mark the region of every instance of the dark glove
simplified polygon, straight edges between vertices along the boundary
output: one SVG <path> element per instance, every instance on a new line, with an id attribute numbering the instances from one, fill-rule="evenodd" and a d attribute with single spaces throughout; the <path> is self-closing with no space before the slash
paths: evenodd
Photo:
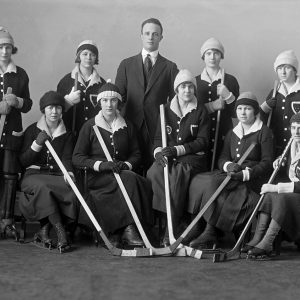
<path id="1" fill-rule="evenodd" d="M 116 163 L 111 161 L 107 161 L 109 162 L 102 162 L 100 165 L 99 170 L 102 171 L 111 171 L 115 173 L 120 173 L 120 169 Z"/>
<path id="2" fill-rule="evenodd" d="M 276 100 L 277 102 L 276 98 L 271 98 L 267 100 L 266 101 L 267 105 L 271 108 L 275 108 L 276 104 Z"/>
<path id="3" fill-rule="evenodd" d="M 231 162 L 231 164 L 230 162 L 227 166 L 227 172 L 231 173 L 235 173 L 241 171 L 242 169 L 242 168 L 239 164 Z"/>
<path id="4" fill-rule="evenodd" d="M 228 174 L 231 178 L 232 180 L 239 181 L 243 182 L 243 173 L 244 172 L 240 171 L 236 173 L 228 173 Z"/>
<path id="5" fill-rule="evenodd" d="M 155 155 L 155 159 L 157 163 L 163 167 L 168 163 L 167 159 L 163 156 L 162 152 L 157 152 Z"/>
<path id="6" fill-rule="evenodd" d="M 164 148 L 163 148 L 161 152 L 163 156 L 170 158 L 178 156 L 177 155 L 177 151 L 175 147 L 166 147 Z"/>
<path id="7" fill-rule="evenodd" d="M 121 161 L 116 161 L 118 162 L 115 162 L 117 166 L 118 166 L 120 170 L 129 170 L 129 167 L 125 162 Z"/>
<path id="8" fill-rule="evenodd" d="M 36 139 L 36 143 L 41 146 L 45 143 L 45 141 L 49 139 L 49 137 L 45 130 L 44 130 L 42 131 L 38 134 L 38 135 Z"/>

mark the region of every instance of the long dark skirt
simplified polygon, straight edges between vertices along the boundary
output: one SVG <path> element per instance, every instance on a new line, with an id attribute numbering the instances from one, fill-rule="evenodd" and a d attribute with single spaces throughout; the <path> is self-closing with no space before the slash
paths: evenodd
<path id="1" fill-rule="evenodd" d="M 88 176 L 88 181 L 89 195 L 86 200 L 89 207 L 102 228 L 107 232 L 111 233 L 135 222 L 131 214 L 113 173 L 101 173 L 91 172 Z M 121 171 L 120 175 L 130 199 L 141 222 L 144 223 L 152 224 L 153 218 L 151 204 L 152 194 L 150 182 L 146 179 L 131 171 Z M 79 223 L 84 224 L 94 229 L 94 227 L 85 211 L 81 207 L 79 217 Z"/>
<path id="2" fill-rule="evenodd" d="M 259 209 L 259 211 L 270 215 L 281 227 L 283 231 L 287 234 L 290 239 L 295 241 L 300 239 L 300 194 L 296 193 L 284 193 L 280 194 L 274 193 L 267 193 Z"/>
<path id="3" fill-rule="evenodd" d="M 245 223 L 250 216 L 260 196 L 254 192 L 244 183 L 236 181 L 231 181 L 228 185 L 220 194 L 211 205 L 203 216 L 206 222 L 224 231 L 232 232 L 235 229 L 240 229 Z M 198 174 L 193 178 L 190 186 L 188 211 L 192 214 L 197 214 L 208 201 L 213 194 L 226 177 L 226 175 L 220 174 L 217 172 L 212 173 Z"/>
<path id="4" fill-rule="evenodd" d="M 32 221 L 37 221 L 47 217 L 52 214 L 57 212 L 73 220 L 77 218 L 77 209 L 78 205 L 76 196 L 70 187 L 65 182 L 63 176 L 44 174 L 34 174 L 26 175 L 26 172 L 21 183 L 21 192 L 19 203 L 20 210 L 26 218 Z"/>
<path id="5" fill-rule="evenodd" d="M 186 205 L 187 207 L 189 185 L 193 175 L 193 171 L 192 167 L 188 164 L 176 163 L 178 164 L 172 164 L 169 169 L 170 196 L 171 207 L 172 215 L 180 219 L 186 211 Z M 154 162 L 150 169 L 148 170 L 147 177 L 151 180 L 152 184 L 153 196 L 153 209 L 164 212 L 166 212 L 165 186 L 164 179 L 164 172 L 163 167 Z"/>

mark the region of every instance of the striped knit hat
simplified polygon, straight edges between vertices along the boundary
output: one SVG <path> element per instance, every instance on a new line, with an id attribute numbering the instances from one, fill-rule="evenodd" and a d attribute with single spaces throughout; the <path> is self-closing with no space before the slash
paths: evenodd
<path id="1" fill-rule="evenodd" d="M 295 123 L 300 123 L 300 113 L 297 113 L 293 115 L 290 120 L 290 124 Z"/>
<path id="2" fill-rule="evenodd" d="M 97 97 L 97 101 L 99 101 L 103 98 L 109 97 L 112 98 L 116 98 L 120 100 L 122 103 L 122 98 L 120 92 L 118 88 L 115 84 L 111 83 L 110 79 L 100 88 L 99 93 Z"/>
<path id="3" fill-rule="evenodd" d="M 256 96 L 251 92 L 244 92 L 240 94 L 235 103 L 235 111 L 239 105 L 249 105 L 253 107 L 255 115 L 257 115 L 259 112 L 259 104 Z"/>

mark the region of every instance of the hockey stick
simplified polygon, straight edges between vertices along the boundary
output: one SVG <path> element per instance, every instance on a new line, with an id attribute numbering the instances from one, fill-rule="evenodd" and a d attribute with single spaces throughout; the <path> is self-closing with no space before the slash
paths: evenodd
<path id="1" fill-rule="evenodd" d="M 278 85 L 278 81 L 276 80 L 275 79 L 274 84 L 272 96 L 273 99 L 276 95 Z M 273 109 L 272 109 L 269 114 L 267 122 L 267 127 L 270 127 L 270 125 L 272 117 Z"/>
<path id="2" fill-rule="evenodd" d="M 76 103 L 73 107 L 72 117 L 73 115 L 72 122 L 72 132 L 76 137 L 75 125 L 76 127 Z M 74 87 L 74 91 L 77 91 L 78 87 L 78 72 L 75 73 Z"/>
<path id="3" fill-rule="evenodd" d="M 116 256 L 128 256 L 132 257 L 141 256 L 149 256 L 149 249 L 137 248 L 133 250 L 124 250 L 113 246 L 101 228 L 90 209 L 86 203 L 80 192 L 67 171 L 62 162 L 48 140 L 44 143 L 52 155 L 59 167 L 69 184 L 75 194 L 86 212 L 97 231 L 103 240 L 105 244 L 112 254 Z"/>
<path id="4" fill-rule="evenodd" d="M 252 213 L 241 234 L 238 240 L 234 246 L 230 251 L 226 252 L 222 252 L 216 253 L 213 257 L 213 262 L 222 262 L 230 259 L 239 258 L 240 256 L 240 247 L 247 232 L 264 198 L 265 194 L 262 194 L 260 198 Z M 283 153 L 277 166 L 274 170 L 271 176 L 268 181 L 269 184 L 272 183 L 280 168 L 284 158 L 286 155 L 291 145 L 293 139 L 291 138 L 283 152 Z"/>
<path id="5" fill-rule="evenodd" d="M 148 251 L 148 255 L 144 255 L 147 256 L 160 255 L 164 255 L 171 254 L 171 251 L 169 247 L 159 248 L 154 248 L 151 244 L 147 237 L 135 210 L 133 206 L 129 196 L 121 178 L 119 174 L 115 173 L 113 173 L 115 177 L 120 188 L 127 205 L 134 220 L 139 232 L 146 247 L 145 252 Z M 93 128 L 100 144 L 103 150 L 108 161 L 113 161 L 100 132 L 97 126 L 95 125 L 94 124 Z"/>
<path id="6" fill-rule="evenodd" d="M 164 167 L 164 172 L 165 194 L 166 204 L 167 220 L 168 232 L 169 236 L 169 240 L 171 244 L 175 243 L 176 240 L 174 236 L 171 210 L 170 189 L 169 178 L 168 173 L 169 173 L 168 169 L 168 165 L 167 163 Z M 177 256 L 189 256 L 194 257 L 198 259 L 201 259 L 202 253 L 202 251 L 186 246 L 182 244 L 178 244 L 176 252 L 174 248 L 174 254 Z M 160 106 L 161 132 L 162 136 L 162 146 L 163 148 L 167 146 L 167 139 L 166 130 L 165 115 L 164 106 L 162 103 Z"/>
<path id="7" fill-rule="evenodd" d="M 212 204 L 222 191 L 230 180 L 231 179 L 230 175 L 227 175 L 226 177 L 220 185 L 207 202 L 200 211 L 195 218 L 190 224 L 176 241 L 175 243 L 170 246 L 171 250 L 174 250 L 182 241 L 192 229 L 195 225 L 197 223 L 207 210 L 211 204 Z M 238 162 L 240 166 L 248 156 L 255 146 L 256 144 L 254 141 L 245 152 Z"/>
<path id="8" fill-rule="evenodd" d="M 4 130 L 5 120 L 6 122 L 6 117 L 7 115 L 2 114 L 0 120 L 0 139 L 1 141 L 3 130 Z M 13 88 L 9 87 L 8 86 L 6 94 L 10 94 L 12 93 L 12 89 Z M 3 99 L 2 101 L 4 101 Z"/>
<path id="9" fill-rule="evenodd" d="M 221 110 L 218 110 L 217 115 L 217 121 L 215 134 L 214 141 L 213 154 L 211 168 L 211 172 L 212 170 L 213 172 L 215 163 L 216 155 L 218 140 L 219 130 L 220 126 Z M 225 84 L 224 83 L 225 72 L 224 69 L 222 69 L 222 73 L 221 84 Z M 222 100 L 220 95 L 220 100 Z"/>

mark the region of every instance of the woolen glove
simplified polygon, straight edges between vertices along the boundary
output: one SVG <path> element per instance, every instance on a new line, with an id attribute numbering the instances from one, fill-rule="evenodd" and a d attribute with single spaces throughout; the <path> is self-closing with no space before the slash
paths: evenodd
<path id="1" fill-rule="evenodd" d="M 45 141 L 49 139 L 49 137 L 45 130 L 44 130 L 42 131 L 38 134 L 38 135 L 36 139 L 36 143 L 41 146 L 45 143 Z"/>
<path id="2" fill-rule="evenodd" d="M 230 95 L 230 92 L 227 87 L 223 84 L 218 84 L 217 89 L 217 94 L 223 98 L 223 99 L 227 99 Z"/>
<path id="3" fill-rule="evenodd" d="M 111 161 L 107 161 L 109 162 L 102 162 L 100 165 L 99 170 L 102 171 L 106 172 L 107 171 L 111 171 L 115 173 L 120 173 L 120 169 L 116 163 Z"/>
<path id="4" fill-rule="evenodd" d="M 72 105 L 74 105 L 80 102 L 80 96 L 81 92 L 80 90 L 74 91 L 74 86 L 71 91 L 68 95 L 65 95 L 65 100 Z"/>
<path id="5" fill-rule="evenodd" d="M 273 163 L 273 167 L 274 169 L 278 168 L 279 163 L 281 159 L 281 157 L 278 157 Z M 279 167 L 283 166 L 287 165 L 286 164 L 287 159 L 288 158 L 284 157 L 281 163 L 281 166 Z"/>
<path id="6" fill-rule="evenodd" d="M 241 171 L 242 169 L 242 168 L 239 164 L 232 162 L 228 164 L 227 167 L 227 172 L 231 173 L 231 172 L 235 173 Z"/>
<path id="7" fill-rule="evenodd" d="M 9 114 L 11 110 L 11 105 L 10 107 L 6 101 L 0 101 L 0 114 L 3 115 L 7 115 Z"/>
<path id="8" fill-rule="evenodd" d="M 271 108 L 275 108 L 276 106 L 276 100 L 277 102 L 276 98 L 271 98 L 267 100 L 266 99 L 266 104 Z"/>
<path id="9" fill-rule="evenodd" d="M 118 162 L 115 162 L 117 166 L 118 166 L 120 170 L 129 170 L 129 167 L 125 162 L 121 161 L 116 161 Z"/>
<path id="10" fill-rule="evenodd" d="M 236 173 L 230 173 L 230 172 L 226 174 L 230 175 L 231 179 L 237 181 L 241 181 L 242 183 L 243 179 L 243 173 L 244 172 L 240 171 Z"/>
<path id="11" fill-rule="evenodd" d="M 19 105 L 19 102 L 17 98 L 14 94 L 5 94 L 3 98 L 3 100 L 5 100 L 8 104 L 8 105 L 12 107 L 16 107 L 16 109 Z"/>
<path id="12" fill-rule="evenodd" d="M 157 152 L 155 155 L 155 159 L 157 163 L 163 167 L 166 165 L 167 165 L 168 161 L 167 161 L 166 157 L 163 156 L 162 152 Z"/>
<path id="13" fill-rule="evenodd" d="M 208 111 L 208 113 L 212 113 L 218 110 L 220 110 L 224 109 L 225 105 L 225 104 L 224 100 L 220 99 L 218 99 L 216 100 L 211 102 L 205 103 L 205 105 Z"/>
<path id="14" fill-rule="evenodd" d="M 170 158 L 178 156 L 177 155 L 177 151 L 175 147 L 166 147 L 164 148 L 163 148 L 161 152 L 163 156 Z"/>

